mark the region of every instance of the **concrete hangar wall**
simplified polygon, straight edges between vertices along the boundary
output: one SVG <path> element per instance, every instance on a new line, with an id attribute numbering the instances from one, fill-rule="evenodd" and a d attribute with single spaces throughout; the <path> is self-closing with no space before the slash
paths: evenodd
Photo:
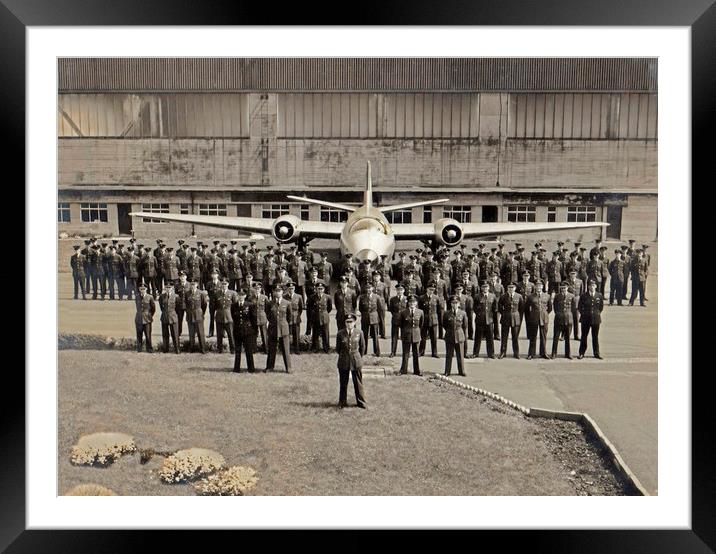
<path id="1" fill-rule="evenodd" d="M 371 160 L 377 201 L 384 204 L 449 196 L 450 204 L 395 212 L 395 222 L 431 222 L 445 215 L 464 221 L 609 221 L 607 232 L 596 230 L 568 238 L 588 240 L 601 234 L 605 239 L 651 241 L 657 238 L 657 59 L 137 59 L 59 59 L 58 132 L 59 139 L 58 230 L 70 233 L 177 237 L 192 234 L 233 236 L 232 232 L 128 218 L 129 211 L 145 211 L 274 217 L 286 212 L 310 219 L 339 220 L 343 214 L 315 206 L 304 206 L 287 201 L 286 194 L 299 194 L 351 203 L 360 201 L 366 161 Z"/>

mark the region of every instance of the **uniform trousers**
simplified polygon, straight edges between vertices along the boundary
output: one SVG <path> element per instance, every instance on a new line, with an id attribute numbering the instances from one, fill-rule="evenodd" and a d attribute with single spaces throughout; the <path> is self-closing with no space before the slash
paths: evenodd
<path id="1" fill-rule="evenodd" d="M 559 338 L 562 335 L 568 339 L 564 341 L 565 345 L 565 357 L 569 357 L 571 355 L 570 350 L 571 341 L 569 339 L 572 329 L 571 330 L 572 324 L 568 322 L 559 323 L 555 319 L 553 330 L 552 350 L 551 354 L 554 358 L 557 354 Z"/>
<path id="2" fill-rule="evenodd" d="M 82 290 L 81 291 L 83 300 L 86 299 L 85 286 L 85 275 L 79 276 L 75 275 L 73 276 L 74 286 L 74 299 L 78 299 L 78 291 Z"/>
<path id="3" fill-rule="evenodd" d="M 451 372 L 452 362 L 453 355 L 457 360 L 457 367 L 459 375 L 464 375 L 464 349 L 465 351 L 464 342 L 459 342 L 455 343 L 450 341 L 446 341 L 446 350 L 445 369 L 444 374 L 449 376 Z"/>
<path id="4" fill-rule="evenodd" d="M 327 323 L 325 324 L 314 323 L 312 327 L 312 349 L 317 352 L 318 348 L 319 337 L 320 339 L 325 353 L 329 353 L 329 342 L 328 338 L 329 332 L 329 326 Z"/>
<path id="5" fill-rule="evenodd" d="M 528 355 L 534 357 L 536 354 L 537 335 L 539 334 L 539 342 L 540 356 L 546 357 L 547 326 L 539 323 L 534 323 L 526 322 L 529 342 Z"/>
<path id="6" fill-rule="evenodd" d="M 623 280 L 619 280 L 611 277 L 610 282 L 610 290 L 609 303 L 613 304 L 615 299 L 621 307 L 623 300 L 622 296 L 623 284 Z"/>
<path id="7" fill-rule="evenodd" d="M 300 321 L 289 325 L 289 330 L 293 348 L 296 353 L 300 353 Z"/>
<path id="8" fill-rule="evenodd" d="M 366 356 L 368 348 L 368 339 L 372 337 L 373 351 L 374 355 L 381 356 L 379 340 L 379 324 L 364 323 L 361 317 L 361 326 L 364 338 L 364 350 L 361 354 Z"/>
<path id="9" fill-rule="evenodd" d="M 171 339 L 175 353 L 179 354 L 180 350 L 178 340 L 178 323 L 162 323 L 163 348 L 163 352 L 167 353 L 169 349 L 169 339 L 171 335 Z"/>
<path id="10" fill-rule="evenodd" d="M 234 371 L 238 372 L 241 368 L 241 357 L 242 349 L 244 349 L 248 372 L 253 372 L 255 369 L 253 356 L 256 346 L 256 339 L 255 335 L 246 335 L 236 332 L 236 328 L 234 328 L 235 359 L 234 364 Z"/>
<path id="11" fill-rule="evenodd" d="M 638 278 L 632 278 L 632 288 L 631 295 L 629 301 L 629 305 L 633 305 L 633 304 L 638 294 L 639 300 L 641 306 L 644 306 L 645 286 L 645 281 Z"/>
<path id="12" fill-rule="evenodd" d="M 151 331 L 152 323 L 147 323 L 145 324 L 135 324 L 136 329 L 137 343 L 137 352 L 141 352 L 142 348 L 143 339 L 145 338 L 147 352 L 153 352 L 151 338 L 152 329 Z"/>
<path id="13" fill-rule="evenodd" d="M 509 335 L 511 334 L 513 354 L 515 357 L 519 357 L 519 343 L 518 338 L 521 325 L 522 324 L 512 325 L 502 323 L 501 350 L 501 354 L 506 356 L 507 350 L 507 343 Z"/>
<path id="14" fill-rule="evenodd" d="M 408 361 L 412 352 L 413 364 L 413 373 L 420 376 L 419 359 L 419 343 L 417 342 L 408 341 L 402 340 L 402 362 L 400 372 L 403 373 L 407 373 Z"/>
<path id="15" fill-rule="evenodd" d="M 479 356 L 482 340 L 485 339 L 488 357 L 494 357 L 494 342 L 493 325 L 489 325 L 477 324 L 475 327 L 475 336 L 473 352 L 473 356 L 475 357 Z"/>
<path id="16" fill-rule="evenodd" d="M 290 335 L 278 336 L 273 336 L 269 333 L 268 346 L 268 352 L 266 370 L 274 370 L 277 349 L 280 348 L 285 368 L 287 373 L 291 371 L 290 342 Z"/>
<path id="17" fill-rule="evenodd" d="M 98 292 L 101 292 L 101 297 L 103 301 L 106 294 L 105 279 L 103 274 L 92 273 L 92 287 L 93 299 L 97 299 Z"/>
<path id="18" fill-rule="evenodd" d="M 592 336 L 592 347 L 594 356 L 600 356 L 599 339 L 598 339 L 600 324 L 593 324 L 590 322 L 581 321 L 581 340 L 579 350 L 579 355 L 584 355 L 587 349 L 587 344 L 588 336 L 591 330 Z"/>
<path id="19" fill-rule="evenodd" d="M 227 322 L 223 322 L 216 321 L 217 337 L 217 349 L 219 353 L 223 353 L 223 346 L 224 332 L 227 335 L 229 344 L 230 352 L 234 353 L 235 348 L 233 328 L 235 327 L 232 321 Z"/>
<path id="20" fill-rule="evenodd" d="M 400 326 L 391 324 L 391 355 L 395 355 L 397 352 L 397 346 L 400 335 Z"/>
<path id="21" fill-rule="evenodd" d="M 193 352 L 195 345 L 195 337 L 198 335 L 199 346 L 202 353 L 206 353 L 207 348 L 206 345 L 206 341 L 204 329 L 204 323 L 203 319 L 197 322 L 191 321 L 188 322 L 189 331 L 190 347 L 190 351 Z"/>
<path id="22" fill-rule="evenodd" d="M 427 325 L 423 330 L 421 334 L 421 339 L 419 349 L 420 356 L 424 356 L 426 348 L 426 343 L 428 338 L 430 339 L 431 347 L 431 353 L 433 357 L 437 357 L 437 345 L 439 328 L 437 323 L 434 325 Z"/>
<path id="23" fill-rule="evenodd" d="M 352 375 L 356 400 L 358 406 L 365 406 L 366 404 L 364 394 L 364 389 L 362 381 L 362 370 L 359 368 L 351 370 L 339 370 L 339 383 L 340 387 L 339 392 L 339 405 L 343 406 L 347 406 L 347 389 L 349 378 L 349 374 Z"/>

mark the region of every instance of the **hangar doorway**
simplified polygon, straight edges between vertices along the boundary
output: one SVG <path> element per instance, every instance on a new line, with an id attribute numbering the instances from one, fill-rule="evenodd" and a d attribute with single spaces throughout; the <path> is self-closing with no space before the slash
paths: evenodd
<path id="1" fill-rule="evenodd" d="M 130 214 L 132 205 L 128 203 L 117 203 L 117 212 L 118 230 L 120 235 L 131 235 L 132 231 L 132 222 Z"/>
<path id="2" fill-rule="evenodd" d="M 482 205 L 482 223 L 493 223 L 498 221 L 498 207 L 493 205 Z"/>
<path id="3" fill-rule="evenodd" d="M 622 206 L 609 205 L 607 208 L 607 222 L 609 225 L 606 230 L 606 238 L 620 240 L 621 236 L 622 210 Z"/>

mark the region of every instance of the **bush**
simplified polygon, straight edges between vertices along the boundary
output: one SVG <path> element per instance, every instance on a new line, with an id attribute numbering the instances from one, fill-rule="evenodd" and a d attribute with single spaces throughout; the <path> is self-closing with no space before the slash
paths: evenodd
<path id="1" fill-rule="evenodd" d="M 79 440 L 77 444 L 72 447 L 71 458 L 72 463 L 78 465 L 96 465 L 105 466 L 111 464 L 124 454 L 134 452 L 136 448 L 133 438 L 129 435 L 121 433 L 95 433 L 88 435 L 82 436 Z"/>
<path id="2" fill-rule="evenodd" d="M 249 467 L 237 466 L 233 466 L 227 469 L 222 470 L 194 484 L 194 487 L 198 494 L 203 495 L 228 496 L 243 496 L 246 491 L 256 485 L 258 481 L 255 470 Z"/>
<path id="3" fill-rule="evenodd" d="M 181 450 L 165 459 L 164 463 L 159 475 L 162 480 L 168 483 L 173 483 L 189 481 L 210 473 L 214 472 L 225 467 L 225 460 L 221 454 L 212 450 L 197 448 L 189 448 L 191 449 Z"/>
<path id="4" fill-rule="evenodd" d="M 91 483 L 83 484 L 76 486 L 66 493 L 66 496 L 115 496 L 118 494 L 107 488 L 97 484 Z"/>

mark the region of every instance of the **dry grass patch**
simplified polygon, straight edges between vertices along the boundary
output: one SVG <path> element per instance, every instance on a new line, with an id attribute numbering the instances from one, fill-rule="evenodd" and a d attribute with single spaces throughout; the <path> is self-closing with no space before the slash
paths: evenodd
<path id="1" fill-rule="evenodd" d="M 68 496 L 118 496 L 115 492 L 110 489 L 100 485 L 92 483 L 78 485 L 74 487 L 65 494 Z"/>
<path id="2" fill-rule="evenodd" d="M 94 433 L 89 435 L 85 435 L 80 438 L 76 445 L 72 446 L 71 458 L 71 462 L 76 465 L 98 465 L 105 466 L 111 464 L 124 454 L 136 451 L 136 446 L 133 438 L 129 435 L 122 433 Z"/>
<path id="3" fill-rule="evenodd" d="M 176 483 L 190 481 L 224 468 L 226 464 L 224 457 L 220 454 L 212 450 L 199 448 L 189 448 L 191 449 L 181 450 L 170 456 L 165 460 L 159 474 L 161 479 L 168 483 Z"/>
<path id="4" fill-rule="evenodd" d="M 255 486 L 258 481 L 255 470 L 249 467 L 236 466 L 231 467 L 220 471 L 194 484 L 194 487 L 198 494 L 204 495 L 227 496 L 243 496 L 247 490 Z"/>

